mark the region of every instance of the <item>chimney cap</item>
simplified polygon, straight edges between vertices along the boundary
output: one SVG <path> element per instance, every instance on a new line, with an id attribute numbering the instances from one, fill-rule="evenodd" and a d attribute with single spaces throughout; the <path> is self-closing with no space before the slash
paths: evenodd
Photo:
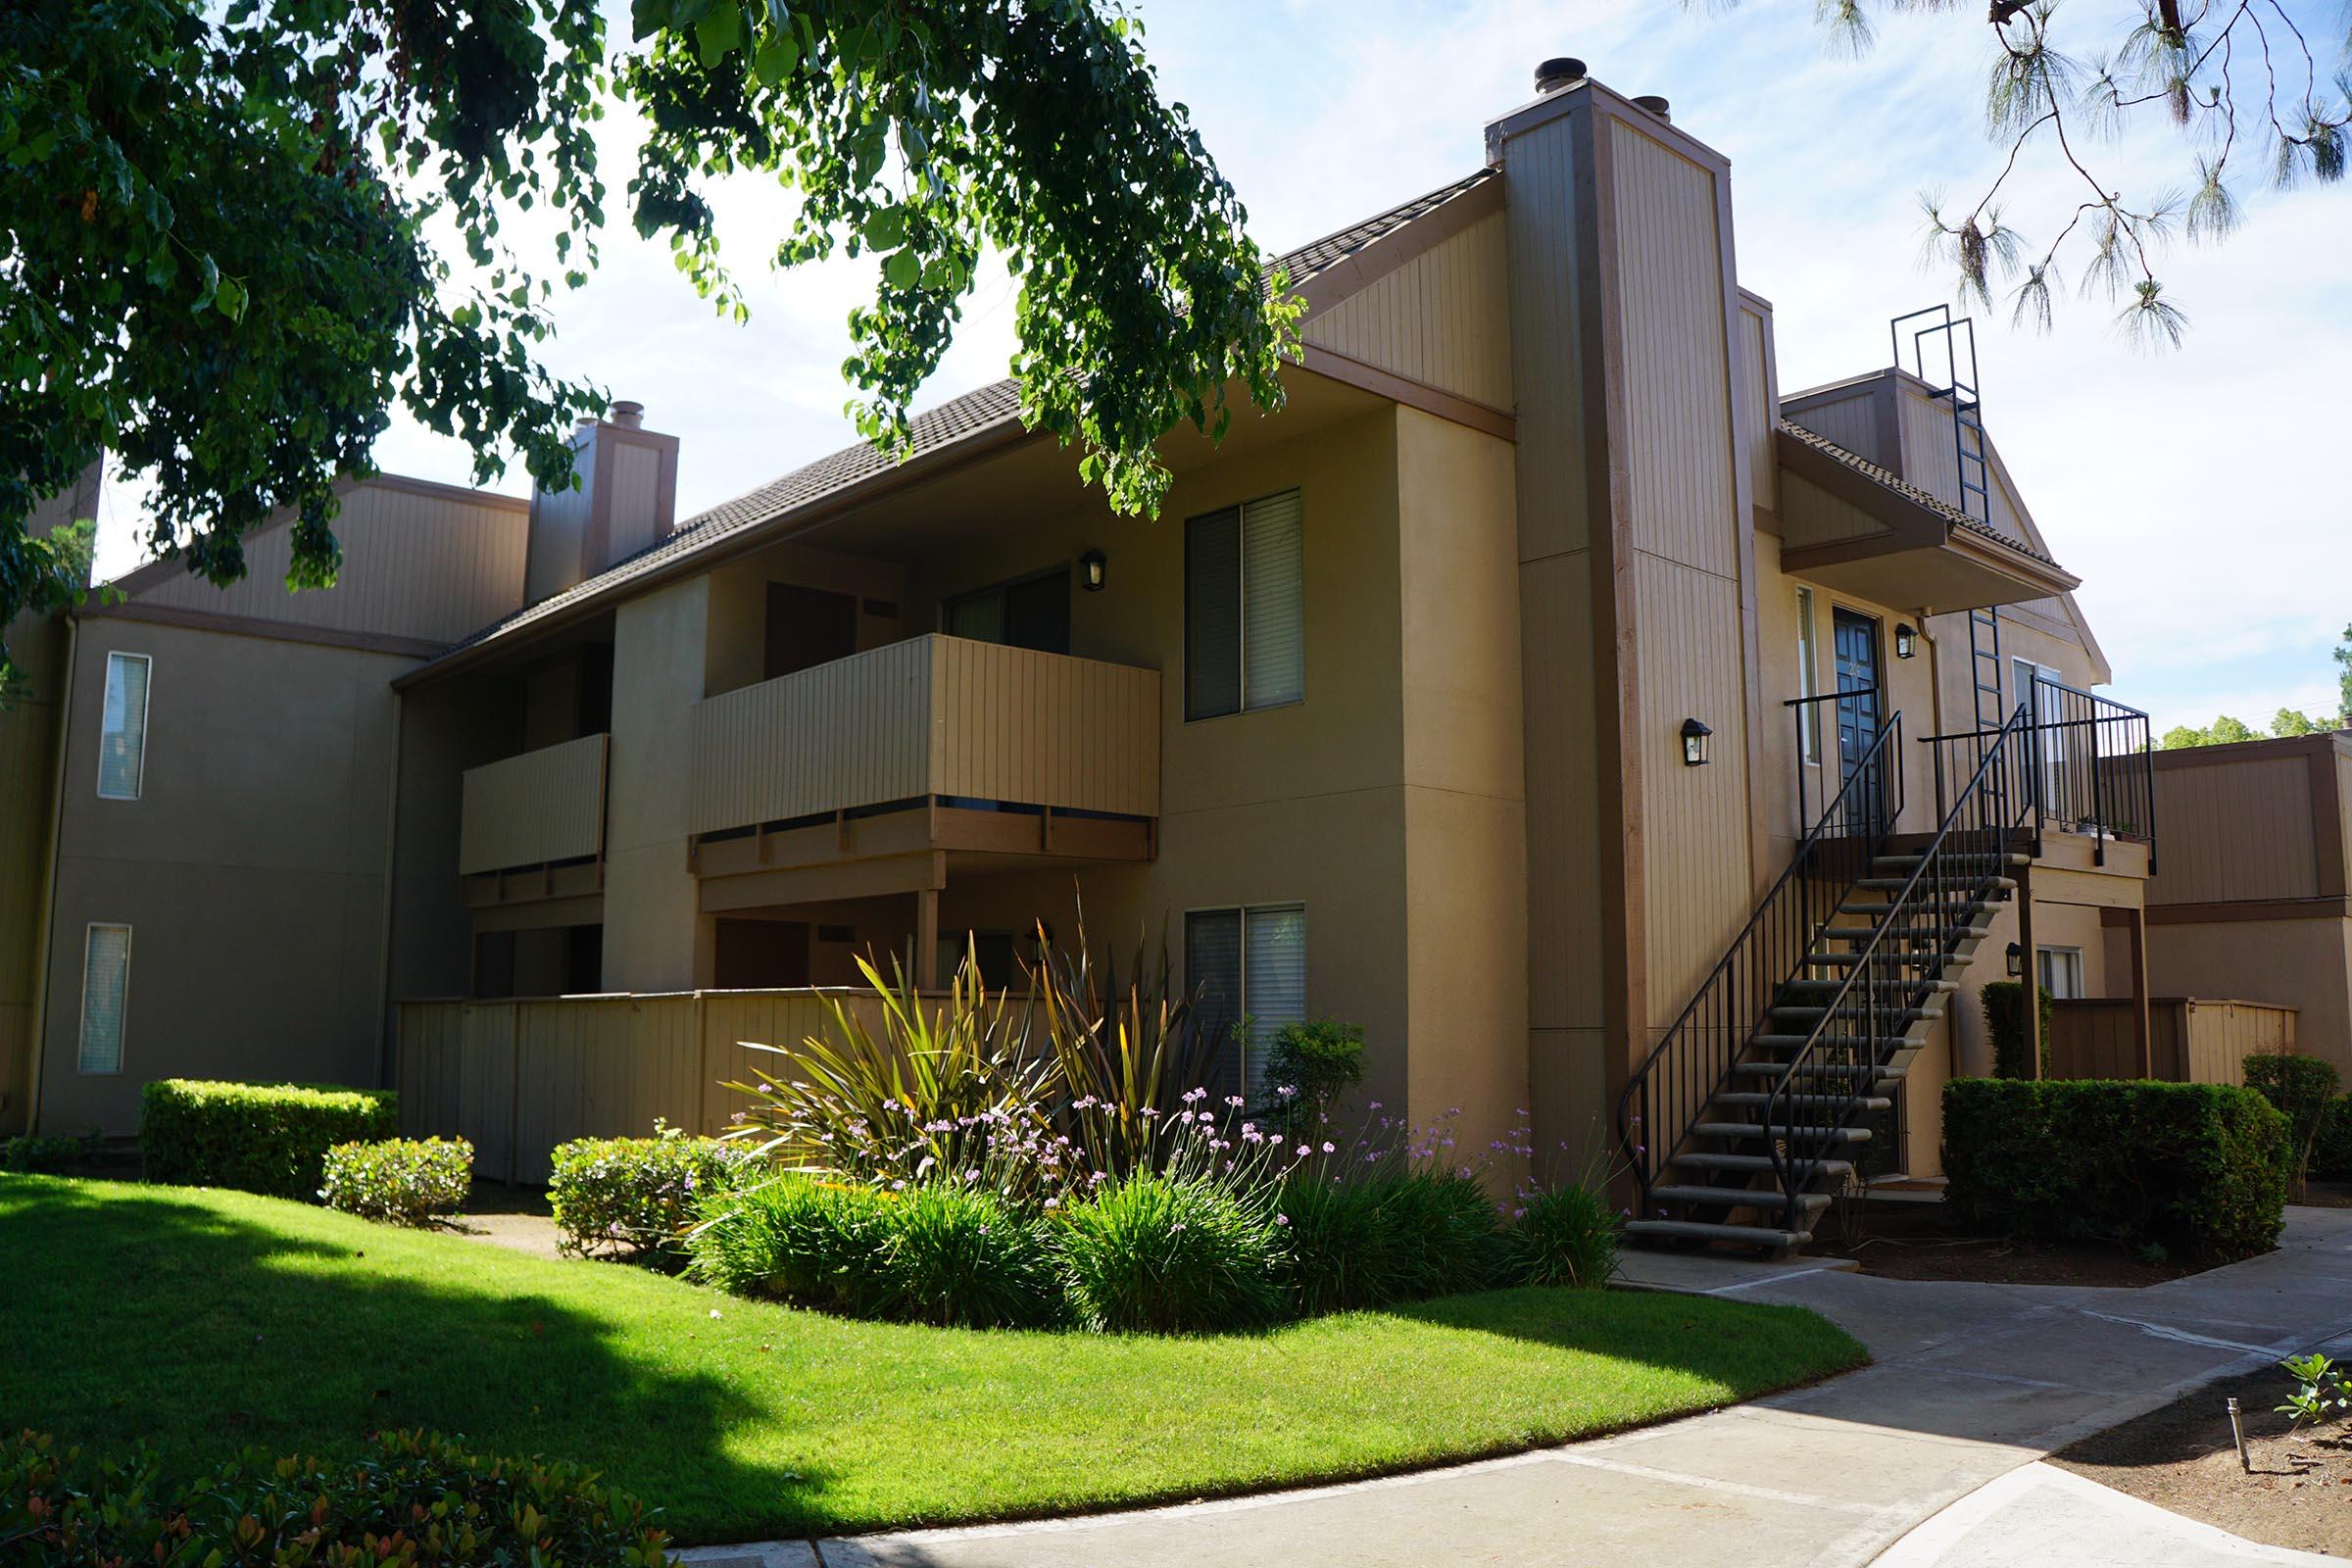
<path id="1" fill-rule="evenodd" d="M 1587 76 L 1588 73 L 1585 62 L 1574 57 L 1545 58 L 1537 68 L 1535 74 L 1535 85 L 1539 95 L 1547 95 Z"/>
<path id="2" fill-rule="evenodd" d="M 1652 94 L 1636 96 L 1632 101 L 1635 105 L 1671 123 L 1670 102 L 1665 96 Z"/>
<path id="3" fill-rule="evenodd" d="M 628 428 L 641 428 L 643 423 L 644 405 L 638 401 L 622 400 L 612 404 L 609 416 L 612 423 Z"/>

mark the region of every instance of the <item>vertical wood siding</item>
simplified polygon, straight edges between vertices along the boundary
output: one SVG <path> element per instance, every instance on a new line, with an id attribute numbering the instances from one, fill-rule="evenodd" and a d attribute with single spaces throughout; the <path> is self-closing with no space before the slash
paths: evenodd
<path id="1" fill-rule="evenodd" d="M 600 733 L 512 758 L 465 772 L 459 872 L 466 875 L 598 856 L 602 853 L 609 737 Z"/>
<path id="2" fill-rule="evenodd" d="M 1582 318 L 1589 248 L 1584 208 L 1577 181 L 1577 132 L 1569 121 L 1555 121 L 1512 141 L 1506 163 L 1512 384 L 1523 436 L 1516 447 L 1521 558 L 1524 562 L 1587 547 L 1591 530 L 1584 377 L 1587 364 Z"/>
<path id="3" fill-rule="evenodd" d="M 333 527 L 345 557 L 336 587 L 291 594 L 284 585 L 293 540 L 290 524 L 273 526 L 245 538 L 247 576 L 225 589 L 174 572 L 135 595 L 137 601 L 325 629 L 453 642 L 520 607 L 529 518 L 524 511 L 491 496 L 477 500 L 365 481 L 346 493 Z"/>
<path id="4" fill-rule="evenodd" d="M 1522 568 L 1521 629 L 1525 657 L 1530 1008 L 1531 1028 L 1601 1028 L 1601 897 L 1598 832 L 1595 680 L 1590 577 L 1583 553 L 1529 564 Z"/>
<path id="5" fill-rule="evenodd" d="M 881 1005 L 870 994 L 802 990 L 519 1000 L 410 1002 L 398 1006 L 395 1076 L 404 1136 L 464 1136 L 474 1144 L 477 1175 L 543 1185 L 555 1147 L 578 1137 L 650 1137 L 657 1119 L 708 1137 L 723 1133 L 745 1098 L 721 1086 L 788 1074 L 791 1051 L 808 1038 L 830 1034 L 828 1000 L 837 1001 L 870 1032 L 881 1029 Z M 746 1043 L 777 1047 L 784 1055 Z"/>
<path id="6" fill-rule="evenodd" d="M 2152 1076 L 2162 1081 L 2243 1085 L 2243 1062 L 2248 1055 L 2292 1053 L 2297 1047 L 2297 1008 L 2239 1001 L 2159 998 L 2150 1003 Z M 2054 1003 L 2050 1040 L 2052 1076 L 2070 1079 L 2132 1079 L 2139 1076 L 2130 999 L 2077 999 Z"/>
<path id="7" fill-rule="evenodd" d="M 1841 395 L 1789 410 L 1787 416 L 1790 421 L 1893 471 L 1899 471 L 1899 454 L 1883 452 L 1878 436 L 1875 401 L 1878 382 L 1867 382 Z"/>
<path id="8" fill-rule="evenodd" d="M 2299 754 L 2182 767 L 2159 767 L 2154 774 L 2156 815 L 2164 836 L 2158 873 L 2147 885 L 2148 905 L 2309 898 L 2321 895 L 2308 758 Z"/>
<path id="9" fill-rule="evenodd" d="M 1389 371 L 1498 409 L 1510 409 L 1512 397 L 1505 217 L 1499 213 L 1482 220 L 1314 317 L 1302 330 L 1305 341 Z"/>
<path id="10" fill-rule="evenodd" d="M 690 832 L 708 832 L 937 794 L 1140 815 L 1158 813 L 1160 710 L 1158 671 L 934 635 L 908 640 L 706 700 L 694 709 Z"/>
<path id="11" fill-rule="evenodd" d="M 1779 473 L 1774 431 L 1780 415 L 1774 378 L 1770 314 L 1744 299 L 1740 307 L 1740 373 L 1746 383 L 1749 409 L 1754 411 L 1747 429 L 1741 432 L 1741 444 L 1749 466 L 1752 506 L 1777 514 L 1780 509 L 1778 489 Z"/>
<path id="12" fill-rule="evenodd" d="M 620 561 L 658 542 L 664 535 L 660 514 L 660 477 L 663 454 L 656 448 L 615 440 L 611 457 L 609 533 L 605 555 L 608 561 Z"/>

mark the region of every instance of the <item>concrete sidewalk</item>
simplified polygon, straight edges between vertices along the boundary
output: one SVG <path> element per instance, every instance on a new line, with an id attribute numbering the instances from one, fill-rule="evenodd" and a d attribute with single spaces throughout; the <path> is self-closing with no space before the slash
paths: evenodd
<path id="1" fill-rule="evenodd" d="M 1851 1331 L 1872 1349 L 1874 1365 L 1812 1388 L 1614 1438 L 1390 1480 L 1040 1524 L 698 1549 L 686 1557 L 710 1568 L 1190 1568 L 1280 1562 L 1396 1568 L 1434 1564 L 1565 1565 L 1726 1561 L 1746 1567 L 1867 1564 L 1886 1554 L 1910 1568 L 1987 1568 L 2059 1562 L 2287 1563 L 2325 1560 L 2254 1546 L 2043 1466 L 1985 1497 L 1970 1495 L 2076 1439 L 2170 1401 L 2189 1387 L 2352 1332 L 2352 1210 L 2292 1208 L 2278 1252 L 2139 1291 L 1886 1281 L 1825 1265 L 1759 1265 L 1675 1254 L 1632 1254 L 1627 1268 L 1635 1284 L 1811 1306 Z"/>

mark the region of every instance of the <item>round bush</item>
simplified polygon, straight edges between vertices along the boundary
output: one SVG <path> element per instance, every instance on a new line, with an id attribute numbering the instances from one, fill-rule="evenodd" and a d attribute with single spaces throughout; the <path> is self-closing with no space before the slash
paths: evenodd
<path id="1" fill-rule="evenodd" d="M 696 1218 L 698 1207 L 710 1191 L 730 1186 L 758 1157 L 742 1146 L 690 1136 L 658 1123 L 654 1138 L 575 1139 L 552 1152 L 548 1195 L 563 1251 L 675 1255 L 679 1237 Z"/>
<path id="2" fill-rule="evenodd" d="M 1282 1316 L 1285 1300 L 1277 1270 L 1282 1255 L 1270 1205 L 1264 1199 L 1240 1195 L 1207 1179 L 1138 1174 L 1105 1184 L 1090 1199 L 1067 1209 L 1060 1238 L 1064 1276 L 1072 1311 L 1097 1331 L 1179 1333 L 1247 1330 L 1264 1326 Z"/>
<path id="3" fill-rule="evenodd" d="M 884 1296 L 879 1260 L 886 1239 L 886 1200 L 874 1190 L 789 1173 L 738 1191 L 712 1190 L 702 1200 L 700 1223 L 686 1235 L 689 1276 L 734 1294 L 781 1300 L 855 1316 L 873 1316 Z"/>
<path id="4" fill-rule="evenodd" d="M 881 1212 L 882 1248 L 874 1263 L 879 1275 L 872 1310 L 876 1315 L 941 1325 L 976 1327 L 1035 1327 L 1052 1323 L 1061 1315 L 1059 1283 L 1051 1241 L 1041 1225 L 1018 1214 L 994 1193 L 938 1182 L 894 1195 Z"/>
<path id="5" fill-rule="evenodd" d="M 1506 1276 L 1514 1284 L 1599 1289 L 1616 1273 L 1619 1251 L 1619 1218 L 1601 1195 L 1582 1186 L 1570 1185 L 1532 1196 L 1506 1238 Z"/>
<path id="6" fill-rule="evenodd" d="M 1485 1290 L 1494 1283 L 1502 1261 L 1497 1208 L 1480 1182 L 1472 1176 L 1424 1170 L 1398 1176 L 1381 1208 L 1393 1232 L 1399 1300 Z"/>
<path id="7" fill-rule="evenodd" d="M 322 1181 L 318 1196 L 327 1206 L 370 1219 L 418 1227 L 431 1225 L 437 1217 L 463 1208 L 470 1188 L 473 1148 L 467 1140 L 423 1139 L 346 1143 L 332 1147 L 324 1154 Z"/>

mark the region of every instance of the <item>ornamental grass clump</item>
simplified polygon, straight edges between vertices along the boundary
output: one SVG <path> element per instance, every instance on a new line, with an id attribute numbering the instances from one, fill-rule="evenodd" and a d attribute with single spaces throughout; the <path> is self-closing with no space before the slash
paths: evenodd
<path id="1" fill-rule="evenodd" d="M 467 1139 L 432 1139 L 344 1143 L 326 1151 L 318 1198 L 329 1207 L 373 1220 L 423 1228 L 463 1208 L 470 1190 L 473 1149 Z"/>
<path id="2" fill-rule="evenodd" d="M 733 1293 L 859 1317 L 878 1316 L 887 1296 L 877 1264 L 883 1247 L 887 1194 L 867 1186 L 790 1171 L 737 1191 L 717 1190 L 705 1194 L 699 1222 L 686 1235 L 689 1277 Z"/>
<path id="3" fill-rule="evenodd" d="M 1513 1285 L 1600 1289 L 1615 1275 L 1619 1260 L 1621 1218 L 1601 1194 L 1580 1183 L 1528 1194 L 1504 1241 L 1504 1278 Z"/>
<path id="4" fill-rule="evenodd" d="M 880 1254 L 871 1261 L 877 1298 L 872 1315 L 943 1326 L 1022 1328 L 1050 1326 L 1063 1317 L 1062 1290 L 1052 1237 L 1044 1220 L 1025 1216 L 999 1196 L 979 1186 L 941 1181 L 885 1196 L 879 1223 Z"/>
<path id="5" fill-rule="evenodd" d="M 1099 1332 L 1209 1333 L 1259 1329 L 1284 1317 L 1288 1305 L 1277 1272 L 1281 1254 L 1273 1206 L 1265 1189 L 1228 1185 L 1202 1173 L 1164 1175 L 1141 1171 L 1102 1183 L 1090 1200 L 1070 1205 L 1060 1224 L 1060 1254 L 1071 1309 L 1084 1325 Z"/>

